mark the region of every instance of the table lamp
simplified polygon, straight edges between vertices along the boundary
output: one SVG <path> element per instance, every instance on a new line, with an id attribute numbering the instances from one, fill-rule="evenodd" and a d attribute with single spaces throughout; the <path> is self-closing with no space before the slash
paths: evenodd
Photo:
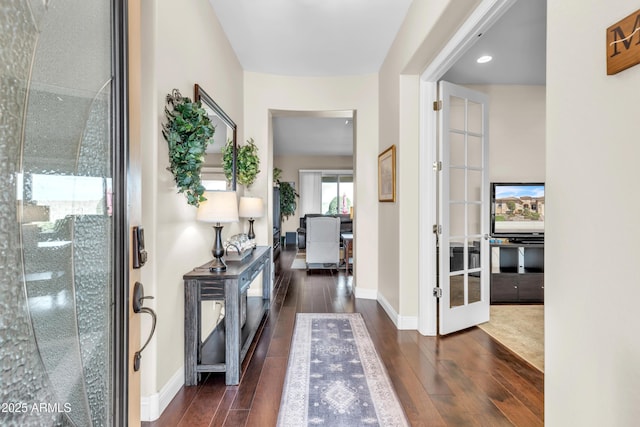
<path id="1" fill-rule="evenodd" d="M 262 198 L 256 197 L 244 197 L 244 196 L 240 198 L 239 211 L 239 216 L 243 218 L 248 218 L 249 224 L 250 224 L 249 228 L 248 237 L 250 239 L 255 239 L 255 235 L 253 225 L 255 218 L 261 218 L 264 214 L 264 209 L 263 202 Z"/>
<path id="2" fill-rule="evenodd" d="M 210 191 L 203 193 L 207 200 L 200 203 L 197 213 L 197 221 L 212 223 L 215 231 L 215 239 L 212 251 L 214 259 L 211 263 L 209 269 L 212 272 L 225 272 L 227 267 L 222 257 L 224 254 L 224 248 L 222 242 L 221 232 L 223 227 L 221 223 L 238 222 L 238 206 L 237 197 L 235 191 Z"/>

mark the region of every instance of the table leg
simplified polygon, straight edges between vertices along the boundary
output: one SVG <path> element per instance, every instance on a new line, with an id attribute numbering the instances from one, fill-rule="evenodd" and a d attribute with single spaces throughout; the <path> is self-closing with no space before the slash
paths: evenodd
<path id="1" fill-rule="evenodd" d="M 262 283 L 263 300 L 268 300 L 270 303 L 271 297 L 271 271 L 272 261 L 270 256 L 264 262 L 263 274 Z"/>
<path id="2" fill-rule="evenodd" d="M 241 364 L 240 357 L 241 334 L 240 319 L 240 282 L 247 277 L 241 276 L 240 279 L 225 280 L 225 371 L 226 385 L 235 385 L 239 384 Z"/>
<path id="3" fill-rule="evenodd" d="M 185 314 L 184 333 L 185 357 L 185 385 L 189 386 L 198 384 L 198 376 L 197 369 L 199 341 L 200 333 L 198 328 L 200 316 L 200 306 L 199 302 L 200 288 L 198 280 L 185 281 L 185 299 L 184 310 Z"/>

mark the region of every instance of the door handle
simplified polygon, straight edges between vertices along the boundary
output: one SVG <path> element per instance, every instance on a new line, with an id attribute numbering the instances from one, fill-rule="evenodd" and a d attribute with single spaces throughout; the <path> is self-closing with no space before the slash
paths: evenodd
<path id="1" fill-rule="evenodd" d="M 144 313 L 149 314 L 152 318 L 152 325 L 150 333 L 142 348 L 134 354 L 134 371 L 139 371 L 141 359 L 141 354 L 147 346 L 155 333 L 157 318 L 155 311 L 148 307 L 143 307 L 144 299 L 153 299 L 153 296 L 144 296 L 144 290 L 143 285 L 139 282 L 135 282 L 134 288 L 132 305 L 134 313 Z"/>

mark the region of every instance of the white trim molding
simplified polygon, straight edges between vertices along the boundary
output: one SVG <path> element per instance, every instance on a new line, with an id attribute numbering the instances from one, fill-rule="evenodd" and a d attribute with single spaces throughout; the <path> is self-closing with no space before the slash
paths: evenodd
<path id="1" fill-rule="evenodd" d="M 378 295 L 378 301 L 392 321 L 398 330 L 417 330 L 418 324 L 418 316 L 400 316 L 391 305 L 384 297 L 380 292 Z"/>
<path id="2" fill-rule="evenodd" d="M 378 298 L 378 291 L 375 289 L 365 289 L 356 286 L 355 291 L 355 297 L 361 299 L 377 300 Z"/>
<path id="3" fill-rule="evenodd" d="M 184 378 L 184 366 L 181 366 L 159 392 L 149 396 L 145 396 L 141 397 L 140 417 L 142 421 L 156 421 L 185 383 Z"/>

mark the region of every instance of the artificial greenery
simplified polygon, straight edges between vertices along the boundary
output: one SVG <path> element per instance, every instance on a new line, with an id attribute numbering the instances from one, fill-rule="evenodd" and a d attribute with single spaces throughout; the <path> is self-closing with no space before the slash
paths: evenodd
<path id="1" fill-rule="evenodd" d="M 274 168 L 273 171 L 273 182 L 275 183 L 279 183 L 280 181 L 280 177 L 282 173 L 282 170 L 279 168 Z"/>
<path id="2" fill-rule="evenodd" d="M 286 219 L 290 216 L 294 215 L 297 207 L 296 197 L 299 197 L 299 195 L 295 190 L 293 186 L 288 182 L 280 182 L 280 204 L 281 216 Z"/>
<path id="3" fill-rule="evenodd" d="M 224 173 L 227 181 L 231 183 L 233 179 L 233 140 L 229 139 L 225 145 L 222 150 L 222 164 Z"/>
<path id="4" fill-rule="evenodd" d="M 258 148 L 253 139 L 249 138 L 246 145 L 238 145 L 236 156 L 236 172 L 237 182 L 249 188 L 255 182 L 257 175 L 260 171 L 259 167 L 260 161 L 258 154 Z M 228 141 L 223 150 L 223 169 L 227 180 L 231 181 L 233 177 L 233 141 Z"/>
<path id="5" fill-rule="evenodd" d="M 181 96 L 179 90 L 175 90 L 166 97 L 167 103 L 171 108 L 165 107 L 165 114 L 167 121 L 162 127 L 162 133 L 168 144 L 170 165 L 167 169 L 174 175 L 174 179 L 178 187 L 178 192 L 185 194 L 188 204 L 197 206 L 206 199 L 203 195 L 205 189 L 201 182 L 200 175 L 207 145 L 211 142 L 215 129 L 200 102 L 192 102 L 189 98 Z"/>
<path id="6" fill-rule="evenodd" d="M 237 158 L 237 178 L 239 183 L 248 187 L 250 187 L 255 181 L 257 174 L 260 172 L 259 167 L 260 160 L 258 156 L 258 148 L 255 144 L 253 138 L 249 138 L 246 145 L 242 145 L 238 147 Z"/>
<path id="7" fill-rule="evenodd" d="M 280 177 L 282 170 L 278 168 L 273 169 L 274 182 L 280 187 L 280 209 L 281 217 L 286 219 L 290 216 L 294 215 L 297 207 L 296 197 L 300 196 L 289 182 L 284 182 L 280 181 Z"/>

